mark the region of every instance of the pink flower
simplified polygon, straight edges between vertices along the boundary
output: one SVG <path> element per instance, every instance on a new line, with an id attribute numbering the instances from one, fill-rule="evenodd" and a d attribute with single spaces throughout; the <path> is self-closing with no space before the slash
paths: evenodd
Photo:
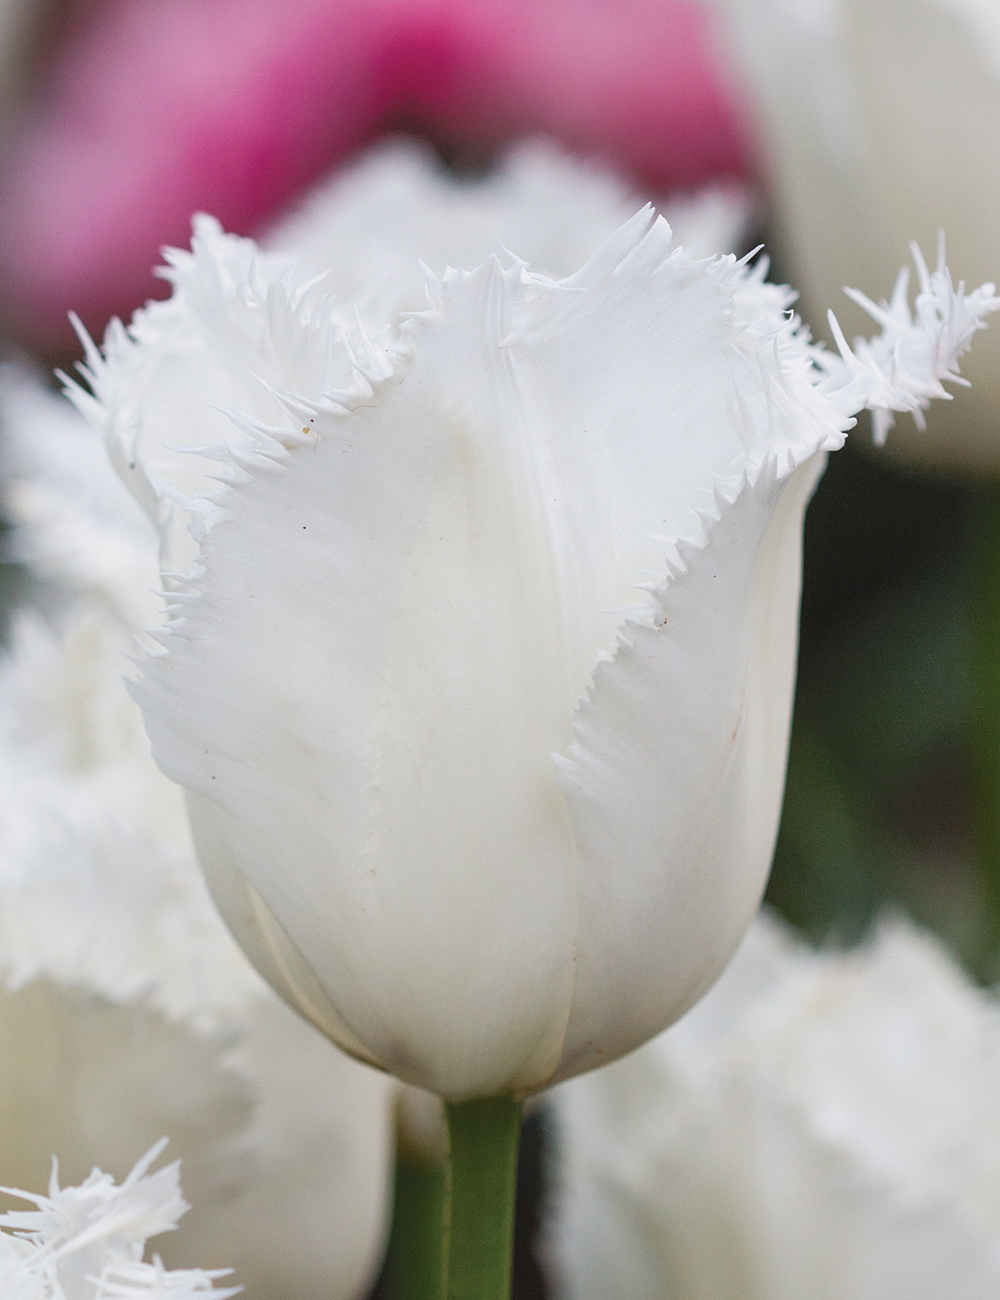
<path id="1" fill-rule="evenodd" d="M 612 163 L 652 190 L 693 186 L 711 176 L 739 174 L 745 154 L 738 115 L 712 54 L 705 18 L 691 0 L 427 0 L 155 0 L 110 0 L 99 6 L 80 1 L 43 84 L 15 130 L 0 192 L 0 286 L 15 333 L 26 343 L 52 348 L 70 342 L 65 312 L 73 306 L 93 330 L 157 291 L 150 270 L 163 243 L 185 244 L 192 210 L 209 210 L 229 229 L 251 233 L 272 219 L 307 185 L 347 153 L 388 127 L 417 129 L 460 154 L 480 158 L 508 139 L 543 132 Z"/>

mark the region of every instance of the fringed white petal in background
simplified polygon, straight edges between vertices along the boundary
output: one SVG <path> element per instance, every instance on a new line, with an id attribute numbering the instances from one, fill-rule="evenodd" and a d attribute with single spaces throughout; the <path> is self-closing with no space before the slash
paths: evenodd
<path id="1" fill-rule="evenodd" d="M 6 1180 L 39 1187 L 55 1150 L 67 1176 L 81 1178 L 96 1164 L 121 1177 L 150 1142 L 168 1133 L 196 1210 L 158 1247 L 168 1263 L 226 1265 L 239 1257 L 248 1300 L 290 1300 L 311 1291 L 346 1299 L 362 1291 L 378 1261 L 384 1222 L 391 1102 L 389 1082 L 344 1058 L 273 996 L 233 943 L 213 907 L 193 855 L 182 796 L 153 764 L 139 714 L 124 686 L 135 633 L 156 611 L 157 537 L 108 466 L 97 437 L 65 403 L 22 374 L 7 369 L 0 394 L 6 462 L 4 492 L 11 556 L 20 562 L 28 604 L 15 620 L 0 674 L 0 1160 Z M 322 1204 L 333 1217 L 319 1233 L 313 1218 Z"/>
<path id="2" fill-rule="evenodd" d="M 1000 1132 L 994 1103 L 1000 1078 L 1000 1008 L 994 995 L 974 988 L 933 939 L 901 921 L 887 922 L 866 947 L 851 953 L 814 953 L 766 916 L 758 921 L 720 982 L 684 1020 L 625 1060 L 564 1085 L 553 1096 L 558 1124 L 558 1170 L 549 1235 L 553 1285 L 564 1300 L 662 1300 L 897 1300 L 980 1300 L 1000 1286 Z"/>

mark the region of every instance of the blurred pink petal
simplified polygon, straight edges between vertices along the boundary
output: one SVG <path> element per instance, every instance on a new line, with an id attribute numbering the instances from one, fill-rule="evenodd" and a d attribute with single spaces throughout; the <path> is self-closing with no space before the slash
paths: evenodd
<path id="1" fill-rule="evenodd" d="M 602 158 L 658 191 L 673 186 L 691 187 L 715 176 L 741 173 L 744 159 L 735 107 L 711 48 L 704 14 L 692 0 L 628 0 L 618 5 L 602 0 L 509 0 L 503 4 L 484 0 L 454 6 L 455 27 L 462 32 L 461 58 L 447 79 L 428 76 L 421 90 L 421 106 L 441 134 L 450 140 L 495 143 L 521 135 L 545 131 L 566 144 Z"/>
<path id="2" fill-rule="evenodd" d="M 550 133 L 573 148 L 605 158 L 655 191 L 742 171 L 744 155 L 739 120 L 711 52 L 704 18 L 692 0 L 425 0 L 80 0 L 47 78 L 10 143 L 0 198 L 0 293 L 15 334 L 25 343 L 52 348 L 70 343 L 65 312 L 74 307 L 93 330 L 158 291 L 150 272 L 164 243 L 187 244 L 191 212 L 209 210 L 229 229 L 249 234 L 267 222 L 332 164 L 388 126 L 409 126 L 476 157 L 522 134 Z"/>

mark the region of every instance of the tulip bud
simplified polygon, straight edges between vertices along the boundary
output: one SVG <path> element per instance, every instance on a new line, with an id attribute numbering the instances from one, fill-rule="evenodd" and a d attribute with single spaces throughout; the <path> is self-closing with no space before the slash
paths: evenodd
<path id="1" fill-rule="evenodd" d="M 363 319 L 292 264 L 199 218 L 191 253 L 170 253 L 174 294 L 88 350 L 89 393 L 76 399 L 104 431 L 115 464 L 162 529 L 168 618 L 135 689 L 160 767 L 185 789 L 198 854 L 219 908 L 257 968 L 298 1009 L 348 1052 L 450 1100 L 527 1093 L 625 1054 L 680 1016 L 717 978 L 754 914 L 770 864 L 782 791 L 795 660 L 802 514 L 828 449 L 839 447 L 859 408 L 923 409 L 995 298 L 956 296 L 942 268 L 914 329 L 931 340 L 896 364 L 905 323 L 889 322 L 886 346 L 829 358 L 786 312 L 792 296 L 736 257 L 704 258 L 675 247 L 666 221 L 645 208 L 609 236 L 576 274 L 554 280 L 510 256 L 428 279 L 429 308 L 402 321 Z M 182 440 L 201 446 L 193 457 L 168 450 Z M 223 489 L 203 494 L 212 464 Z"/>

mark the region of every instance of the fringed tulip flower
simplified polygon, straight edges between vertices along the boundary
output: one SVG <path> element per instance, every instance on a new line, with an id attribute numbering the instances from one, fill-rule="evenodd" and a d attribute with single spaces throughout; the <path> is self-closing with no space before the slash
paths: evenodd
<path id="1" fill-rule="evenodd" d="M 7 1196 L 34 1204 L 32 1210 L 14 1209 L 0 1216 L 0 1293 L 7 1300 L 175 1300 L 227 1300 L 242 1290 L 241 1286 L 216 1288 L 216 1280 L 231 1276 L 233 1269 L 166 1269 L 157 1255 L 151 1262 L 143 1259 L 147 1239 L 172 1231 L 189 1207 L 181 1196 L 178 1161 L 152 1174 L 148 1171 L 167 1143 L 157 1142 L 118 1186 L 111 1176 L 95 1168 L 80 1186 L 59 1187 L 57 1163 L 53 1167 L 47 1196 L 12 1188 L 1 1189 Z"/>
<path id="2" fill-rule="evenodd" d="M 6 557 L 18 582 L 0 674 L 0 1180 L 26 1187 L 42 1186 L 55 1149 L 65 1178 L 82 1180 L 96 1163 L 122 1177 L 149 1143 L 168 1133 L 197 1209 L 159 1246 L 168 1265 L 238 1262 L 249 1300 L 293 1300 L 307 1293 L 352 1300 L 367 1290 L 382 1244 L 392 1100 L 388 1081 L 338 1054 L 275 997 L 238 951 L 210 902 L 193 855 L 183 801 L 152 761 L 139 713 L 121 681 L 125 654 L 156 609 L 157 534 L 108 466 L 99 440 L 68 403 L 9 366 L 0 372 L 0 406 Z M 165 1294 L 148 1264 L 144 1294 Z"/>
<path id="3" fill-rule="evenodd" d="M 765 917 L 756 924 L 718 985 L 681 1023 L 611 1069 L 570 1082 L 553 1095 L 559 1158 L 547 1244 L 555 1293 L 565 1300 L 818 1300 L 979 1300 L 1000 1290 L 1000 1138 L 995 1100 L 1000 1082 L 1000 1007 L 995 994 L 974 988 L 934 939 L 901 920 L 884 924 L 868 944 L 855 951 L 816 953 Z"/>
<path id="4" fill-rule="evenodd" d="M 910 238 L 930 247 L 942 226 L 948 233 L 950 255 L 971 277 L 995 276 L 997 253 L 996 214 L 1000 200 L 1000 8 L 980 0 L 916 0 L 902 7 L 894 0 L 832 0 L 822 5 L 796 0 L 714 0 L 727 17 L 733 65 L 745 79 L 748 103 L 756 109 L 760 153 L 772 185 L 777 235 L 809 313 L 822 310 L 846 284 L 865 284 L 876 296 L 889 296 L 896 270 Z M 994 334 L 970 361 L 971 394 L 960 403 L 936 406 L 924 431 L 903 420 L 888 453 L 916 463 L 996 474 L 1000 467 L 1000 336 Z M 848 310 L 847 328 L 860 327 L 862 316 Z"/>
<path id="5" fill-rule="evenodd" d="M 916 327 L 931 341 L 897 365 L 897 350 L 821 355 L 787 311 L 791 295 L 733 256 L 705 259 L 672 246 L 670 227 L 646 208 L 605 240 L 579 272 L 555 281 L 511 256 L 428 280 L 431 306 L 398 324 L 359 319 L 283 257 L 198 220 L 191 253 L 170 254 L 171 301 L 147 308 L 88 353 L 90 393 L 74 397 L 105 434 L 113 462 L 160 527 L 170 617 L 136 688 L 159 765 L 186 790 L 196 847 L 216 902 L 253 962 L 286 998 L 347 1051 L 451 1100 L 525 1094 L 625 1054 L 680 1016 L 715 981 L 753 916 L 768 871 L 781 799 L 796 645 L 802 512 L 823 462 L 862 406 L 922 408 L 980 317 L 1000 305 L 990 289 L 957 295 L 943 267 L 927 285 Z"/>

